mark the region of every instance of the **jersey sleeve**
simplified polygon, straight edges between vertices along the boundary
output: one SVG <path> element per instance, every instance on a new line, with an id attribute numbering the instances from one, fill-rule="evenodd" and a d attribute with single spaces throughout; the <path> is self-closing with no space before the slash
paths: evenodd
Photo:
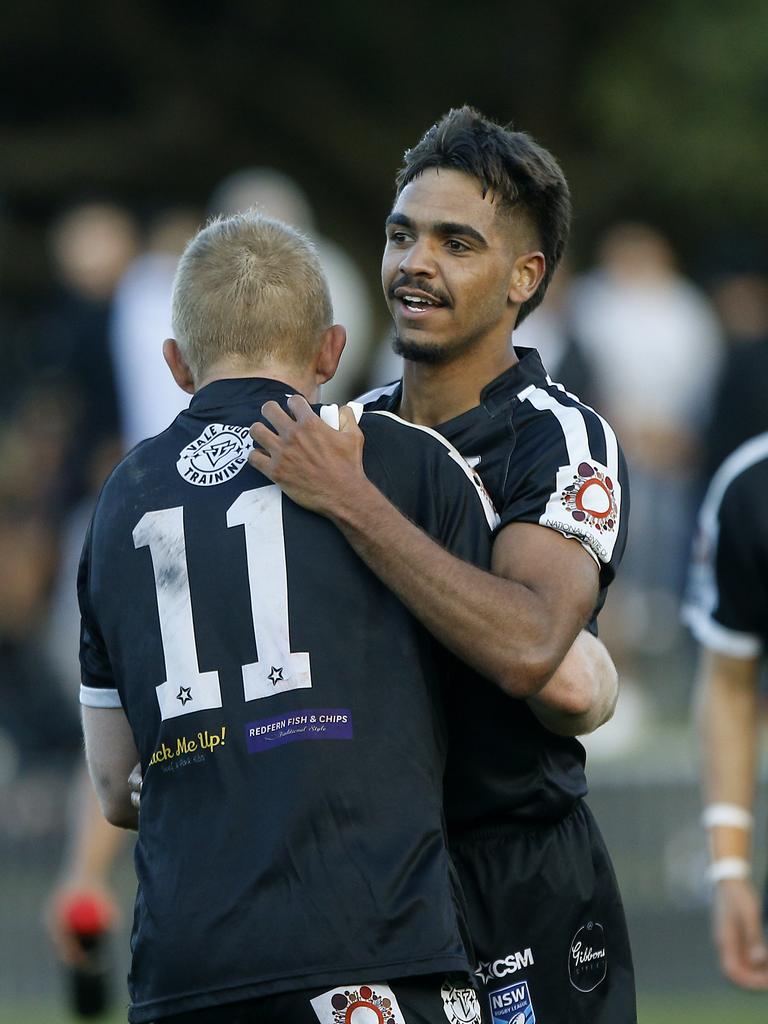
<path id="1" fill-rule="evenodd" d="M 760 505 L 751 492 L 749 475 L 745 474 L 732 481 L 721 495 L 717 474 L 701 508 L 682 615 L 697 640 L 711 650 L 737 658 L 750 659 L 764 653 L 768 620 L 768 579 L 766 575 L 768 556 L 758 525 Z"/>
<path id="2" fill-rule="evenodd" d="M 86 706 L 102 708 L 118 708 L 122 706 L 104 641 L 93 609 L 90 592 L 93 520 L 86 535 L 79 567 L 77 585 L 81 619 L 80 636 L 80 656 L 81 676 L 80 703 Z"/>
<path id="3" fill-rule="evenodd" d="M 513 420 L 515 440 L 505 478 L 499 528 L 517 522 L 537 524 L 577 540 L 599 566 L 602 588 L 612 581 L 625 548 L 629 509 L 629 492 L 626 462 L 613 430 L 602 417 L 554 385 L 547 388 L 532 387 L 520 395 L 520 405 Z"/>
<path id="4" fill-rule="evenodd" d="M 490 497 L 480 478 L 448 440 L 430 428 L 409 423 L 386 411 L 366 412 L 361 427 L 377 421 L 381 427 L 396 424 L 394 428 L 398 436 L 397 483 L 393 496 L 402 509 L 410 512 L 412 518 L 436 540 L 458 557 L 484 568 L 489 566 L 493 533 L 499 522 L 498 514 Z M 366 430 L 366 443 L 379 447 L 392 432 L 370 431 Z M 393 446 L 388 444 L 382 462 L 387 465 L 390 479 L 395 468 Z"/>

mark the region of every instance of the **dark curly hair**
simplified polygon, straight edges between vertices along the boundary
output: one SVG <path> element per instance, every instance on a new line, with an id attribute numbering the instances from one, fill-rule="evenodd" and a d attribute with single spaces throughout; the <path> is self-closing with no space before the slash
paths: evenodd
<path id="1" fill-rule="evenodd" d="M 484 197 L 489 191 L 506 211 L 522 208 L 536 228 L 539 244 L 545 258 L 545 274 L 535 293 L 520 308 L 517 323 L 521 323 L 541 302 L 565 248 L 570 227 L 571 207 L 569 188 L 561 169 L 552 155 L 527 134 L 492 122 L 470 106 L 464 106 L 450 111 L 426 132 L 419 142 L 405 153 L 403 166 L 396 175 L 396 195 L 408 184 L 429 168 L 446 168 L 460 171 L 475 178 L 481 185 Z"/>

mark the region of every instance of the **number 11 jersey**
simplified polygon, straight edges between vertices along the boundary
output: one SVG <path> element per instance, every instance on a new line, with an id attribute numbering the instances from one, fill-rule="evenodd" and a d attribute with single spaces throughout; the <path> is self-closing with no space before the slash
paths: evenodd
<path id="1" fill-rule="evenodd" d="M 243 379 L 216 381 L 202 389 L 167 431 L 133 449 L 102 490 L 85 545 L 80 572 L 82 703 L 97 707 L 122 707 L 134 732 L 144 776 L 136 865 L 139 883 L 132 940 L 131 1021 L 141 1022 L 204 1007 L 290 990 L 468 968 L 459 906 L 445 844 L 441 793 L 445 750 L 441 689 L 455 670 L 453 661 L 362 563 L 333 524 L 295 505 L 248 464 L 249 427 L 269 398 L 284 404 L 290 388 L 273 380 Z M 466 467 L 445 441 L 386 414 L 363 415 L 365 472 L 412 519 L 452 551 L 477 564 L 488 564 L 493 516 Z"/>

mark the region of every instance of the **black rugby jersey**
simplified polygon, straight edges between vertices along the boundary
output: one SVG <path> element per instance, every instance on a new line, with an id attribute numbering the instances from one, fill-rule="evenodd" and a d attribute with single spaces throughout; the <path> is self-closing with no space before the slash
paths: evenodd
<path id="1" fill-rule="evenodd" d="M 601 591 L 595 613 L 599 612 L 625 546 L 628 516 L 627 466 L 613 431 L 603 418 L 549 379 L 535 349 L 515 348 L 519 361 L 482 389 L 480 405 L 435 428 L 455 446 L 479 474 L 500 515 L 499 529 L 512 522 L 538 523 L 579 541 L 600 566 Z M 554 820 L 567 813 L 586 792 L 584 747 L 574 738 L 557 736 L 542 726 L 524 702 L 511 699 L 485 679 L 467 676 L 450 687 L 450 731 L 448 767 L 446 777 L 446 811 L 450 828 L 456 831 L 466 827 Z M 399 409 L 402 384 L 398 382 L 363 396 L 366 408 Z"/>
<path id="2" fill-rule="evenodd" d="M 764 511 L 768 494 L 768 433 L 763 433 L 745 443 L 726 459 L 713 477 L 701 508 L 686 597 L 683 608 L 683 617 L 700 643 L 717 652 L 737 658 L 750 659 L 764 654 L 768 640 L 768 519 Z"/>
<path id="3" fill-rule="evenodd" d="M 274 380 L 219 380 L 202 389 L 165 432 L 135 448 L 117 468 L 102 491 L 85 544 L 80 574 L 82 703 L 99 707 L 123 707 L 137 742 L 144 778 L 136 863 L 139 884 L 132 935 L 131 1020 L 139 1022 L 202 1007 L 295 989 L 467 968 L 460 912 L 445 846 L 442 803 L 445 725 L 438 695 L 455 664 L 357 557 L 332 523 L 295 505 L 247 463 L 249 427 L 269 398 L 284 403 L 290 388 Z M 411 518 L 461 557 L 488 562 L 492 518 L 462 460 L 444 441 L 388 415 L 363 415 L 366 474 Z"/>

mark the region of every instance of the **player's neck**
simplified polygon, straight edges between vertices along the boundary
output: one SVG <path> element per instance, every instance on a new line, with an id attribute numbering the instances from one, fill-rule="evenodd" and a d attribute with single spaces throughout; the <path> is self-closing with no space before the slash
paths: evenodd
<path id="1" fill-rule="evenodd" d="M 289 386 L 302 395 L 311 403 L 317 402 L 319 397 L 319 387 L 316 382 L 314 373 L 309 369 L 304 370 L 278 363 L 266 363 L 258 365 L 245 365 L 241 362 L 221 361 L 208 369 L 200 380 L 196 382 L 196 391 L 209 384 L 219 380 L 255 378 L 262 378 L 279 381 Z"/>
<path id="2" fill-rule="evenodd" d="M 466 355 L 446 363 L 432 364 L 409 360 L 405 362 L 401 403 L 398 412 L 402 418 L 421 425 L 434 426 L 447 421 L 479 405 L 482 388 L 518 361 L 511 343 L 501 351 L 489 352 L 469 351 Z"/>

